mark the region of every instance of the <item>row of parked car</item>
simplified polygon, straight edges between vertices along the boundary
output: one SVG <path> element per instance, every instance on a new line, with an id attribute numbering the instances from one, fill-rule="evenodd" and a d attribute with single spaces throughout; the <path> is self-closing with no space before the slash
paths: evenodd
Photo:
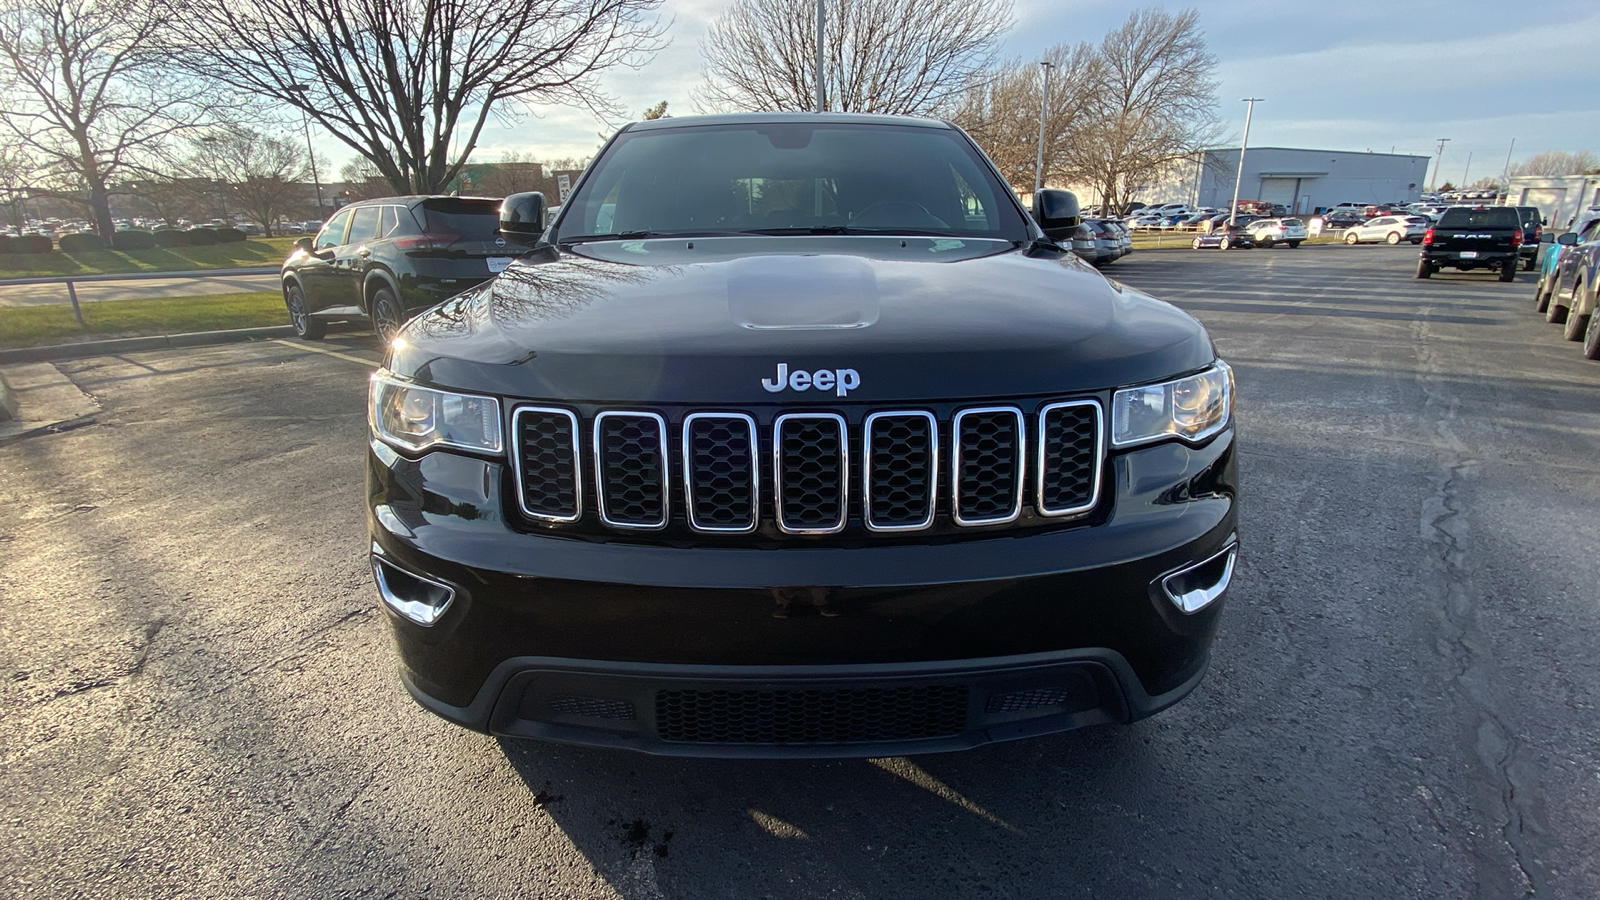
<path id="1" fill-rule="evenodd" d="M 1070 249 L 1083 260 L 1100 268 L 1132 252 L 1132 238 L 1130 230 L 1121 222 L 1101 219 L 1084 219 L 1072 237 Z"/>
<path id="2" fill-rule="evenodd" d="M 1545 234 L 1540 238 L 1537 262 L 1539 276 L 1535 284 L 1535 310 L 1545 314 L 1547 321 L 1563 325 L 1563 336 L 1569 341 L 1581 341 L 1585 358 L 1600 361 L 1600 315 L 1595 314 L 1600 301 L 1600 207 L 1590 207 L 1577 219 L 1575 230 L 1557 235 Z"/>

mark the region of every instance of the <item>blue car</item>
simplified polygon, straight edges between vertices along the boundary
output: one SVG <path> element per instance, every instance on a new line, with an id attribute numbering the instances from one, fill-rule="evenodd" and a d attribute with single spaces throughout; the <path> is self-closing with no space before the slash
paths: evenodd
<path id="1" fill-rule="evenodd" d="M 1230 225 L 1222 224 L 1210 233 L 1204 233 L 1196 236 L 1192 243 L 1192 248 L 1196 250 L 1213 248 L 1224 250 L 1239 248 L 1249 249 L 1255 246 L 1250 234 L 1243 226 L 1238 224 Z"/>

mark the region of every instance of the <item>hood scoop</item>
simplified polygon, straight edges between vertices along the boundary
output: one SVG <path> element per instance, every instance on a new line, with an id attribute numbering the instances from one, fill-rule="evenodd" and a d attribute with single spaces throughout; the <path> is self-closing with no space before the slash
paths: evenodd
<path id="1" fill-rule="evenodd" d="M 727 281 L 729 315 L 739 327 L 756 330 L 811 330 L 864 328 L 873 325 L 879 318 L 879 293 L 874 269 L 867 261 L 854 256 L 830 255 L 822 256 L 767 256 L 742 258 L 730 263 Z"/>

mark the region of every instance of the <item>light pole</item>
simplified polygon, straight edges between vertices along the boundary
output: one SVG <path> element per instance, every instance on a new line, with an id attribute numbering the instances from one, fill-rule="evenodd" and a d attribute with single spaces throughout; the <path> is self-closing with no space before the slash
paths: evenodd
<path id="1" fill-rule="evenodd" d="M 1505 186 L 1505 195 L 1508 202 L 1510 197 L 1509 170 L 1511 160 L 1515 145 L 1515 138 L 1513 138 L 1510 145 L 1507 156 L 1502 179 Z"/>
<path id="2" fill-rule="evenodd" d="M 1437 191 L 1437 179 L 1442 161 L 1442 153 L 1444 148 L 1444 144 L 1452 139 L 1449 138 L 1439 138 L 1435 165 L 1433 178 L 1430 181 L 1429 186 L 1430 192 Z"/>
<path id="3" fill-rule="evenodd" d="M 1231 226 L 1235 224 L 1239 194 L 1242 183 L 1242 174 L 1245 152 L 1248 145 L 1248 140 L 1253 111 L 1254 102 L 1263 102 L 1262 98 L 1255 98 L 1243 98 L 1241 102 L 1247 102 L 1247 115 L 1236 176 L 1236 182 L 1228 223 Z"/>
<path id="4" fill-rule="evenodd" d="M 1054 66 L 1050 61 L 1041 61 L 1039 64 L 1043 73 L 1043 90 L 1041 98 L 1039 140 L 1037 151 L 1034 187 L 1034 204 L 1037 209 L 1037 195 L 1042 188 L 1045 139 L 1049 100 L 1050 74 Z"/>
<path id="5" fill-rule="evenodd" d="M 816 9 L 816 56 L 815 61 L 816 71 L 815 96 L 816 110 L 819 114 L 825 110 L 824 44 L 825 0 L 817 0 Z"/>
<path id="6" fill-rule="evenodd" d="M 228 219 L 226 200 L 227 187 L 225 182 L 219 177 L 221 173 L 216 159 L 215 150 L 219 140 L 215 135 L 208 135 L 199 138 L 200 143 L 206 146 L 207 150 L 208 163 L 212 174 L 212 180 L 219 185 L 218 197 L 221 207 L 223 220 Z"/>
<path id="7" fill-rule="evenodd" d="M 1461 186 L 1464 188 L 1469 184 L 1469 179 L 1470 167 L 1474 150 L 1470 151 L 1464 172 Z"/>
<path id="8" fill-rule="evenodd" d="M 323 218 L 323 206 L 320 188 L 320 180 L 317 172 L 314 153 L 312 146 L 309 125 L 309 118 L 303 107 L 302 116 L 306 136 L 310 166 L 313 177 L 317 203 L 317 217 L 320 222 Z M 309 104 L 309 88 L 302 84 L 293 84 L 284 89 L 300 95 L 303 102 Z"/>

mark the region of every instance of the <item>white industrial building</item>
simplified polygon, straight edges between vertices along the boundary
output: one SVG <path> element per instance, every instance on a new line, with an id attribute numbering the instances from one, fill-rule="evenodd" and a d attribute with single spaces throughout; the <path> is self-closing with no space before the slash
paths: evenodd
<path id="1" fill-rule="evenodd" d="M 1600 207 L 1600 174 L 1560 176 L 1518 176 L 1511 179 L 1506 201 L 1507 205 L 1534 206 L 1540 210 L 1552 227 L 1563 229 L 1573 222 L 1577 213 L 1587 207 Z"/>
<path id="2" fill-rule="evenodd" d="M 1342 203 L 1374 204 L 1418 201 L 1425 186 L 1430 157 L 1398 154 L 1267 147 L 1248 147 L 1238 194 L 1240 200 L 1259 200 L 1280 204 L 1296 214 L 1307 214 Z M 1239 148 L 1204 150 L 1201 160 L 1188 164 L 1195 188 L 1193 202 L 1202 207 L 1225 208 L 1232 202 L 1238 170 Z"/>

